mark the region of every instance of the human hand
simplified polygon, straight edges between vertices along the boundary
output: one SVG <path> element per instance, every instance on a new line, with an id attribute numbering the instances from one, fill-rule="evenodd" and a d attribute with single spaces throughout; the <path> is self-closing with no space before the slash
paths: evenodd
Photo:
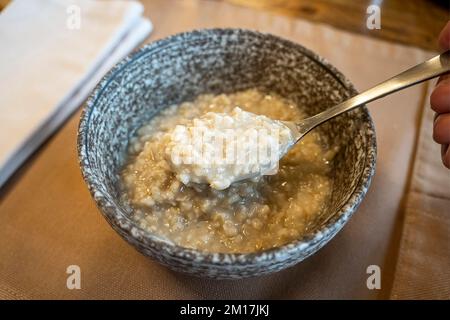
<path id="1" fill-rule="evenodd" d="M 450 140 L 450 74 L 447 74 L 440 77 L 437 84 L 430 97 L 431 108 L 436 112 L 433 129 L 433 138 L 437 143 L 441 144 L 441 156 L 443 164 L 450 169 L 450 146 L 449 148 Z M 442 49 L 446 50 L 450 49 L 450 20 L 441 32 L 439 39 L 439 44 Z"/>

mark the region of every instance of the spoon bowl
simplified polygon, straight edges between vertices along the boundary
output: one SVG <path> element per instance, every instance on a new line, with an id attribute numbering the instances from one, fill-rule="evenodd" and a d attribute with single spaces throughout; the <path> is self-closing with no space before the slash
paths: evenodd
<path id="1" fill-rule="evenodd" d="M 450 71 L 450 50 L 443 53 L 417 65 L 383 82 L 332 107 L 320 113 L 296 123 L 287 121 L 282 121 L 291 131 L 297 142 L 303 138 L 308 132 L 325 122 L 341 114 L 393 93 L 411 86 L 428 80 L 437 77 Z"/>
<path id="2" fill-rule="evenodd" d="M 281 140 L 279 145 L 278 160 L 282 158 L 288 151 L 310 131 L 316 127 L 337 116 L 361 106 L 395 92 L 419 83 L 441 75 L 450 71 L 450 50 L 415 66 L 385 81 L 366 91 L 352 97 L 322 112 L 298 122 L 285 121 L 266 119 L 265 121 L 277 128 L 281 122 L 290 130 L 292 139 L 283 144 Z M 257 166 L 257 170 L 247 173 L 235 176 L 233 182 L 237 182 L 253 178 L 264 175 L 271 170 L 271 166 L 265 166 L 261 164 Z M 223 165 L 217 168 L 226 171 L 228 163 L 222 161 Z M 246 113 L 248 117 L 255 119 L 261 117 L 254 114 Z M 267 150 L 267 146 L 262 145 L 263 150 Z M 206 162 L 205 166 L 211 165 Z M 241 166 L 246 167 L 246 163 Z"/>

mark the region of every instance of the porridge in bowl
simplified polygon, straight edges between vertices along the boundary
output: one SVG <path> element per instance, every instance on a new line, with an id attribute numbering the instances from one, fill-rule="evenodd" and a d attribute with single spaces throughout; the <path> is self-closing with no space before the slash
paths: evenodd
<path id="1" fill-rule="evenodd" d="M 198 179 L 209 175 L 195 175 L 195 170 L 178 171 L 169 155 L 174 129 L 178 126 L 187 126 L 197 119 L 208 119 L 208 113 L 213 112 L 222 115 L 248 112 L 274 119 L 286 121 L 296 121 L 305 117 L 301 110 L 286 100 L 275 95 L 267 95 L 253 89 L 231 94 L 201 95 L 192 102 L 186 102 L 166 108 L 139 129 L 129 146 L 129 158 L 121 173 L 124 200 L 134 208 L 133 218 L 139 226 L 178 245 L 208 252 L 237 253 L 253 252 L 280 246 L 301 237 L 325 207 L 331 194 L 330 163 L 337 150 L 330 148 L 318 132 L 311 131 L 281 159 L 276 173 L 229 184 L 232 179 L 221 184 L 219 180 Z M 281 137 L 287 138 L 281 130 Z M 189 173 L 184 178 L 182 173 Z"/>

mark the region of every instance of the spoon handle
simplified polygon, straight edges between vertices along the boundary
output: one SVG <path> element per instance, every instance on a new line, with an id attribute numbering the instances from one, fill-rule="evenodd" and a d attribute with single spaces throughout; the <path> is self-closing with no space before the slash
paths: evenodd
<path id="1" fill-rule="evenodd" d="M 400 90 L 441 75 L 450 71 L 450 50 L 415 66 L 349 99 L 312 117 L 305 119 L 296 126 L 303 136 L 315 127 L 332 118 L 345 112 Z"/>

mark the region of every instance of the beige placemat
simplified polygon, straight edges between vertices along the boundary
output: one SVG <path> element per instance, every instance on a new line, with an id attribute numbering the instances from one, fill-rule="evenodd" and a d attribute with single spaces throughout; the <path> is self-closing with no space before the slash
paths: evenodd
<path id="1" fill-rule="evenodd" d="M 401 244 L 391 298 L 397 299 L 450 299 L 450 170 L 444 168 L 439 157 L 440 151 L 440 146 L 431 142 L 434 114 L 429 105 L 429 95 L 428 93 L 420 132 L 412 177 L 405 207 L 405 219 Z M 434 86 L 429 85 L 429 94 Z"/>
<path id="2" fill-rule="evenodd" d="M 217 281 L 194 278 L 173 272 L 141 255 L 123 241 L 106 223 L 96 208 L 81 177 L 77 162 L 75 146 L 78 119 L 74 116 L 67 124 L 15 178 L 0 195 L 0 296 L 14 298 L 141 298 L 156 299 L 179 298 L 183 299 L 212 298 L 298 299 L 305 298 L 386 298 L 390 296 L 397 259 L 403 221 L 403 204 L 411 169 L 420 118 L 425 102 L 425 85 L 420 85 L 370 105 L 377 131 L 378 147 L 377 171 L 370 190 L 357 213 L 342 231 L 325 247 L 312 257 L 290 269 L 265 277 L 235 281 Z M 416 49 L 374 40 L 340 31 L 324 26 L 236 7 L 221 2 L 192 0 L 184 1 L 144 0 L 145 12 L 153 21 L 155 28 L 151 41 L 177 32 L 206 27 L 242 27 L 273 33 L 300 43 L 324 56 L 352 80 L 359 90 L 364 89 L 429 57 L 429 53 Z M 81 269 L 81 290 L 69 290 L 66 286 L 68 265 L 78 265 Z M 366 283 L 368 276 L 366 269 L 371 265 L 381 266 L 381 290 L 368 290 Z"/>

